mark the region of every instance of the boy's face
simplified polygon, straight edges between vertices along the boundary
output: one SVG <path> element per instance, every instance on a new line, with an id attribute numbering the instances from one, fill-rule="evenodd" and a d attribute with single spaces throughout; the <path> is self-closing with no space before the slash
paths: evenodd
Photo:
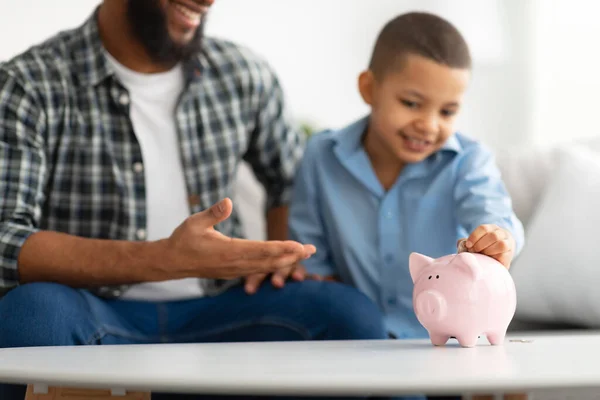
<path id="1" fill-rule="evenodd" d="M 369 71 L 362 73 L 359 80 L 360 91 L 364 101 L 372 107 L 371 118 L 366 140 L 369 148 L 373 150 L 384 159 L 397 158 L 402 164 L 419 162 L 440 149 L 448 138 L 454 131 L 454 125 L 470 75 L 469 69 L 454 69 L 417 55 L 408 55 L 399 70 L 389 72 L 382 78 L 377 78 Z"/>

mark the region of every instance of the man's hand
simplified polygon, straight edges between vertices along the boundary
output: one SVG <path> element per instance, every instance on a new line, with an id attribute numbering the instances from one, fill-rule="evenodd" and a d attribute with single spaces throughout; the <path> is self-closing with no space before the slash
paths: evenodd
<path id="1" fill-rule="evenodd" d="M 496 225 L 488 224 L 477 227 L 466 240 L 464 239 L 459 240 L 457 244 L 460 247 L 461 242 L 465 241 L 464 244 L 468 252 L 475 253 L 480 253 L 491 257 L 497 260 L 507 268 L 510 268 L 516 245 L 515 241 L 510 232 Z"/>
<path id="2" fill-rule="evenodd" d="M 311 245 L 305 245 L 292 241 L 255 241 L 230 238 L 214 230 L 215 225 L 225 220 L 231 215 L 232 204 L 230 199 L 224 199 L 207 210 L 198 213 L 191 216 L 182 223 L 165 242 L 166 258 L 187 276 L 191 277 L 228 279 L 257 274 L 267 274 L 280 271 L 284 274 L 288 270 L 294 267 L 297 262 L 311 256 L 317 250 Z"/>
<path id="3" fill-rule="evenodd" d="M 316 274 L 309 274 L 302 265 L 296 264 L 294 267 L 283 269 L 272 275 L 271 282 L 276 288 L 283 288 L 285 284 L 285 281 L 291 278 L 296 281 L 313 280 L 318 281 L 341 282 L 339 278 L 335 276 L 323 276 Z M 246 278 L 245 290 L 247 294 L 254 294 L 258 289 L 267 276 L 267 274 L 255 274 Z"/>
<path id="4" fill-rule="evenodd" d="M 270 280 L 272 285 L 277 288 L 283 288 L 287 280 L 291 278 L 295 281 L 304 281 L 307 277 L 307 273 L 304 267 L 298 263 L 293 266 L 281 269 L 273 273 Z M 258 289 L 264 280 L 267 278 L 268 274 L 262 273 L 250 275 L 246 279 L 245 288 L 246 294 L 254 294 Z"/>

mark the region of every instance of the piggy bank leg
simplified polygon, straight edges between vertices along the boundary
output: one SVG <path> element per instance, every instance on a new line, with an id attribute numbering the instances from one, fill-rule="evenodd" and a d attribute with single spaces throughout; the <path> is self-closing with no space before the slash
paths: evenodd
<path id="1" fill-rule="evenodd" d="M 493 332 L 486 335 L 488 340 L 489 341 L 491 345 L 499 345 L 503 344 L 506 335 L 506 331 L 502 331 L 498 332 Z"/>
<path id="2" fill-rule="evenodd" d="M 456 338 L 459 343 L 462 347 L 472 347 L 476 346 L 478 339 L 478 334 L 470 334 L 466 333 L 468 334 L 457 335 Z"/>
<path id="3" fill-rule="evenodd" d="M 450 337 L 446 335 L 435 333 L 430 333 L 430 338 L 433 345 L 438 346 L 442 346 L 446 344 Z"/>

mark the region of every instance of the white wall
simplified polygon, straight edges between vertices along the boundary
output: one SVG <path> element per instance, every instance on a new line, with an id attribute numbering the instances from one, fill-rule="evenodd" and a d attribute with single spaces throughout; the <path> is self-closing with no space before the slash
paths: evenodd
<path id="1" fill-rule="evenodd" d="M 527 29 L 525 0 L 446 0 L 377 0 L 377 8 L 370 2 L 351 0 L 305 0 L 301 2 L 288 0 L 217 0 L 210 17 L 208 33 L 229 38 L 249 46 L 269 59 L 280 76 L 295 116 L 299 119 L 313 121 L 318 127 L 340 127 L 368 111 L 356 91 L 356 76 L 366 65 L 375 38 L 385 21 L 399 13 L 413 9 L 424 9 L 438 12 L 457 24 L 473 47 L 478 62 L 464 115 L 460 118 L 460 126 L 469 134 L 483 139 L 496 146 L 523 140 L 529 131 L 528 118 L 531 107 L 527 93 L 527 74 L 514 59 L 527 54 L 521 36 Z M 58 31 L 78 25 L 89 15 L 100 0 L 0 0 L 0 54 L 0 59 L 6 59 Z M 517 37 L 506 35 L 508 30 L 519 33 Z"/>
<path id="2" fill-rule="evenodd" d="M 77 26 L 83 22 L 88 15 L 92 13 L 95 6 L 99 4 L 101 0 L 0 0 L 0 60 L 5 60 L 24 50 L 33 44 L 43 40 L 56 32 Z"/>
<path id="3" fill-rule="evenodd" d="M 538 143 L 550 144 L 572 139 L 596 137 L 600 137 L 600 126 L 598 119 L 600 108 L 600 52 L 599 48 L 600 26 L 598 19 L 600 12 L 600 2 L 585 0 L 534 0 L 536 18 L 533 25 L 533 57 L 535 106 L 532 116 L 534 122 L 532 136 L 533 140 Z"/>
<path id="4" fill-rule="evenodd" d="M 356 88 L 356 79 L 361 70 L 366 67 L 376 36 L 387 20 L 400 13 L 412 10 L 434 11 L 455 23 L 466 37 L 472 49 L 476 63 L 472 85 L 468 93 L 465 110 L 459 121 L 459 127 L 466 133 L 484 140 L 494 147 L 508 146 L 526 139 L 530 130 L 529 118 L 532 106 L 528 92 L 529 72 L 527 68 L 522 68 L 529 52 L 529 0 L 378 0 L 374 2 L 342 0 L 305 0 L 301 2 L 285 0 L 217 0 L 210 17 L 208 33 L 228 38 L 249 46 L 267 58 L 279 73 L 293 110 L 298 118 L 313 121 L 320 127 L 339 127 L 360 116 L 368 110 L 361 100 Z"/>
<path id="5" fill-rule="evenodd" d="M 366 65 L 376 35 L 384 22 L 398 13 L 414 9 L 435 11 L 456 23 L 472 46 L 476 61 L 474 75 L 463 114 L 459 120 L 459 128 L 468 134 L 482 139 L 497 148 L 513 146 L 529 142 L 552 143 L 568 138 L 599 135 L 595 115 L 599 104 L 596 95 L 600 89 L 600 53 L 596 50 L 600 29 L 594 18 L 600 13 L 600 5 L 586 0 L 374 0 L 369 2 L 356 0 L 217 0 L 210 16 L 208 33 L 238 41 L 251 47 L 269 59 L 282 79 L 292 110 L 297 118 L 314 121 L 319 127 L 337 127 L 345 124 L 367 111 L 356 90 L 356 76 Z M 58 31 L 79 25 L 101 0 L 0 0 L 0 59 L 6 59 Z"/>

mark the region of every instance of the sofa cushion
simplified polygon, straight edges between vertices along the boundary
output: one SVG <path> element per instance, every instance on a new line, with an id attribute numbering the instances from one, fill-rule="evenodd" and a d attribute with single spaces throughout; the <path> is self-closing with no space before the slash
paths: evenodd
<path id="1" fill-rule="evenodd" d="M 598 230 L 600 220 L 600 155 L 580 145 L 574 145 L 558 152 L 557 166 L 537 209 L 533 214 L 526 235 L 526 244 L 520 256 L 514 261 L 511 271 L 517 287 L 518 300 L 517 317 L 546 322 L 574 324 L 589 327 L 600 327 L 600 258 L 598 252 Z"/>
<path id="2" fill-rule="evenodd" d="M 558 152 L 554 147 L 527 147 L 510 149 L 498 152 L 497 157 L 497 163 L 501 172 L 504 182 L 513 202 L 513 208 L 517 216 L 522 222 L 526 229 L 543 195 L 546 186 L 553 172 L 553 169 L 557 162 Z"/>

